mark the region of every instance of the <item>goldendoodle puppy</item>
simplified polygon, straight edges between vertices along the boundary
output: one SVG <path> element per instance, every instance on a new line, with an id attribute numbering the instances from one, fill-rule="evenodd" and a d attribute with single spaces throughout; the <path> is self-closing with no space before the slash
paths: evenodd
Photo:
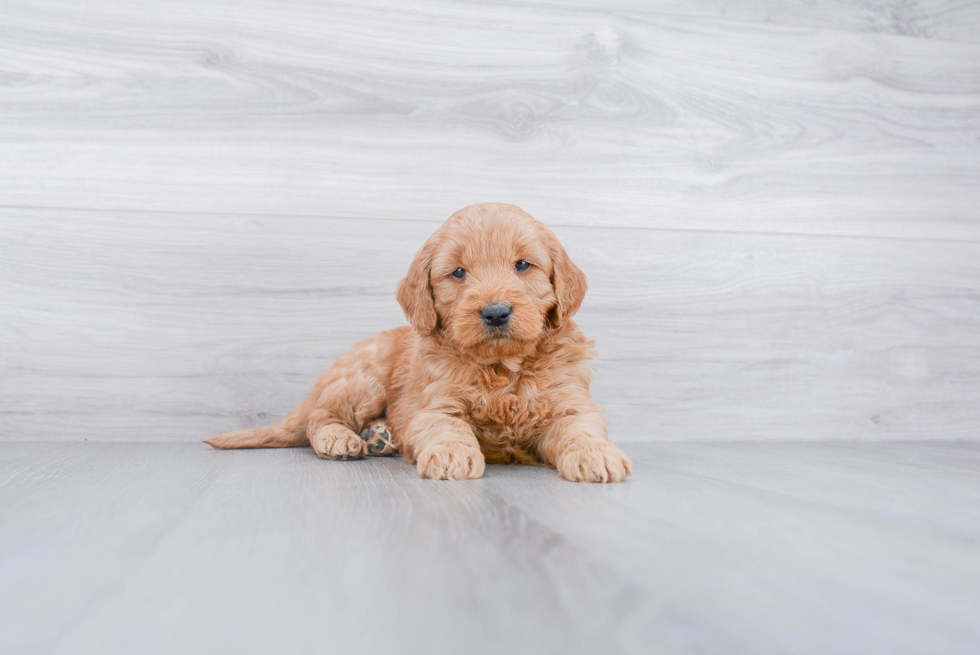
<path id="1" fill-rule="evenodd" d="M 570 259 L 551 230 L 514 205 L 489 203 L 466 207 L 449 218 L 420 249 L 397 290 L 397 298 L 411 324 L 360 341 L 319 378 L 310 395 L 275 426 L 225 433 L 206 441 L 216 448 L 251 448 L 311 445 L 320 458 L 341 459 L 390 454 L 397 450 L 416 464 L 420 476 L 437 479 L 481 478 L 486 462 L 539 464 L 555 467 L 568 481 L 618 482 L 631 475 L 631 460 L 608 440 L 606 426 L 589 393 L 591 374 L 589 364 L 591 344 L 570 319 L 582 303 L 587 287 L 586 277 Z"/>

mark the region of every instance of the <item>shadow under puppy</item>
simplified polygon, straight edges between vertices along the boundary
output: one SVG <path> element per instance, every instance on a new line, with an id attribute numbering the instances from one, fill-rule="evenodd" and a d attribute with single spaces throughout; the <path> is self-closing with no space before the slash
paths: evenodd
<path id="1" fill-rule="evenodd" d="M 571 319 L 588 290 L 586 278 L 548 228 L 514 205 L 490 203 L 469 206 L 453 214 L 422 246 L 397 290 L 397 298 L 411 324 L 361 340 L 320 376 L 310 395 L 275 426 L 225 433 L 205 441 L 216 448 L 255 448 L 311 445 L 320 458 L 341 459 L 390 454 L 397 450 L 416 464 L 419 476 L 437 479 L 469 479 L 482 477 L 486 462 L 538 464 L 556 467 L 563 477 L 571 481 L 618 482 L 631 475 L 631 460 L 608 440 L 606 425 L 589 394 L 591 345 Z"/>

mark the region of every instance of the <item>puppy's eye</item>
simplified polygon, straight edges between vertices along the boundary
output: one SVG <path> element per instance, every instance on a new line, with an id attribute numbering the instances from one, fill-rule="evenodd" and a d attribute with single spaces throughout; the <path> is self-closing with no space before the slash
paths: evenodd
<path id="1" fill-rule="evenodd" d="M 464 269 L 460 267 L 454 270 L 451 275 L 455 278 L 458 279 L 462 279 L 464 278 L 466 273 Z"/>
<path id="2" fill-rule="evenodd" d="M 524 260 L 519 260 L 514 264 L 516 271 L 526 271 L 531 265 L 530 263 Z"/>

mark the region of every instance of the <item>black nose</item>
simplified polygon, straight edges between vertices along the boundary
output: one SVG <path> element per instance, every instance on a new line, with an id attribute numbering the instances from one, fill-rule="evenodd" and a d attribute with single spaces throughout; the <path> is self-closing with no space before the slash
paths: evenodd
<path id="1" fill-rule="evenodd" d="M 493 303 L 484 306 L 481 311 L 481 316 L 485 324 L 495 327 L 499 327 L 505 325 L 510 319 L 512 312 L 511 306 L 505 303 Z"/>

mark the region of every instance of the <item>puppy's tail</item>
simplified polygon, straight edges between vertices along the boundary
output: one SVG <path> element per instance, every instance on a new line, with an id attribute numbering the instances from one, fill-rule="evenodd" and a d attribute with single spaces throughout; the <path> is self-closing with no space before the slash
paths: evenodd
<path id="1" fill-rule="evenodd" d="M 203 441 L 217 449 L 273 448 L 280 447 L 294 447 L 310 445 L 306 433 L 306 415 L 305 402 L 296 407 L 278 424 L 271 426 L 245 430 L 227 432 Z"/>

